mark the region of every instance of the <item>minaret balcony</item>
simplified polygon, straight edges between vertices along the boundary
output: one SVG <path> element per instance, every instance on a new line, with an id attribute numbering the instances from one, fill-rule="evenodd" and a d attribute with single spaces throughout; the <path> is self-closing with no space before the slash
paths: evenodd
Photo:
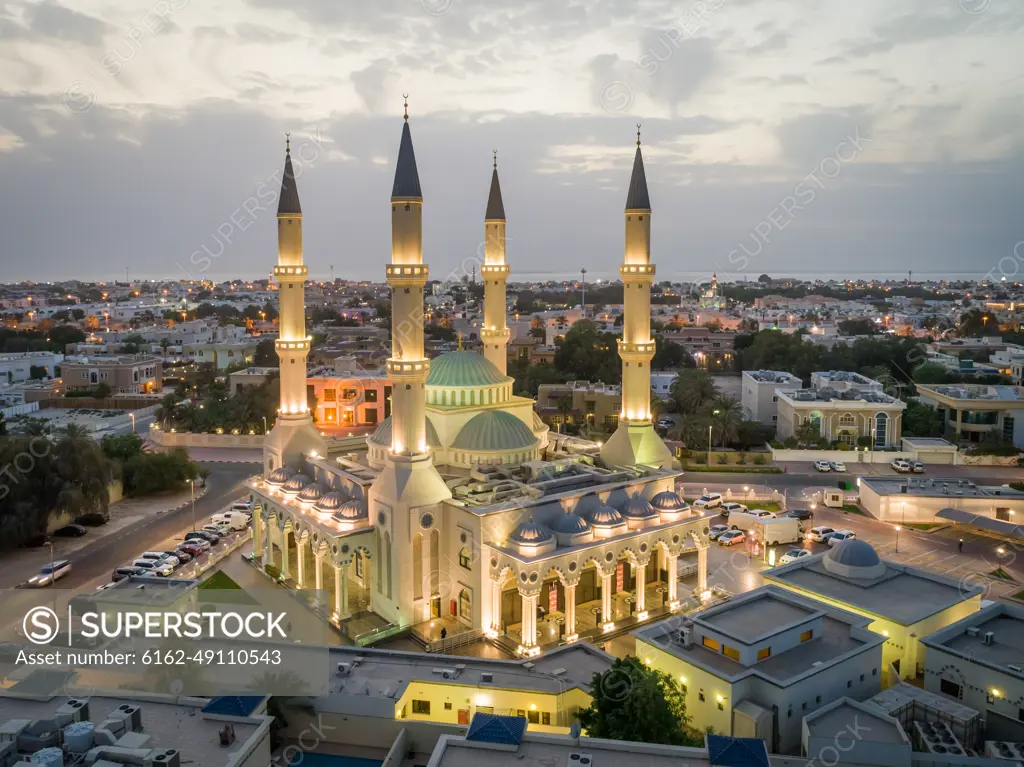
<path id="1" fill-rule="evenodd" d="M 311 339 L 307 339 L 292 341 L 287 341 L 279 339 L 275 340 L 275 349 L 278 353 L 283 352 L 308 353 L 311 346 Z"/>
<path id="2" fill-rule="evenodd" d="M 393 379 L 409 379 L 414 380 L 425 379 L 429 373 L 430 364 L 428 360 L 420 360 L 406 361 L 391 359 L 386 360 L 386 374 Z"/>
<path id="3" fill-rule="evenodd" d="M 390 264 L 386 266 L 386 279 L 391 284 L 421 284 L 427 280 L 429 276 L 429 267 L 425 264 Z"/>
<path id="4" fill-rule="evenodd" d="M 656 272 L 656 268 L 654 264 L 623 264 L 620 268 L 620 275 L 623 280 L 640 278 L 653 279 Z"/>
<path id="5" fill-rule="evenodd" d="M 273 276 L 280 281 L 305 281 L 308 276 L 308 266 L 304 265 L 284 266 L 278 265 L 273 267 Z"/>
<path id="6" fill-rule="evenodd" d="M 480 267 L 481 275 L 482 277 L 503 278 L 507 278 L 510 272 L 510 267 L 506 264 L 497 264 L 489 265 L 485 264 Z"/>
<path id="7" fill-rule="evenodd" d="M 653 356 L 656 350 L 656 345 L 654 341 L 643 343 L 629 343 L 618 338 L 618 349 L 620 356 L 632 356 L 644 358 L 649 358 Z"/>
<path id="8" fill-rule="evenodd" d="M 478 332 L 482 341 L 490 341 L 495 342 L 506 341 L 510 339 L 511 333 L 510 328 L 483 328 Z"/>

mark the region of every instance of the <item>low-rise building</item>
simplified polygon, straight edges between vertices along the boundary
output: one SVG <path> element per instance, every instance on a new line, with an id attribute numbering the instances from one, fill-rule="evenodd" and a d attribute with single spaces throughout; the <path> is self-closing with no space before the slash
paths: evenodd
<path id="1" fill-rule="evenodd" d="M 926 647 L 924 685 L 926 690 L 946 696 L 984 714 L 986 726 L 986 739 L 1024 743 L 1024 605 L 996 602 L 967 617 L 923 638 L 921 643 Z"/>
<path id="2" fill-rule="evenodd" d="M 741 403 L 745 419 L 760 422 L 774 427 L 778 420 L 778 390 L 797 390 L 802 388 L 802 381 L 797 377 L 785 371 L 758 370 L 760 371 L 743 371 L 742 378 Z"/>
<path id="3" fill-rule="evenodd" d="M 68 357 L 61 364 L 62 379 L 66 391 L 73 391 L 93 389 L 101 383 L 106 383 L 114 394 L 131 394 L 159 392 L 162 388 L 162 361 L 156 357 L 144 354 L 84 357 Z"/>
<path id="4" fill-rule="evenodd" d="M 959 384 L 949 385 L 922 385 L 917 386 L 919 400 L 923 403 L 935 407 L 941 415 L 946 426 L 947 433 L 953 441 L 977 443 L 993 440 L 1010 443 L 1018 447 L 1024 447 L 1024 387 L 1008 385 Z"/>
<path id="5" fill-rule="evenodd" d="M 911 767 L 913 744 L 899 721 L 869 705 L 847 697 L 843 697 L 806 716 L 803 721 L 801 754 L 805 757 L 819 757 L 822 763 L 857 764 L 866 767 Z"/>
<path id="6" fill-rule="evenodd" d="M 674 331 L 660 333 L 664 339 L 680 345 L 694 357 L 698 368 L 721 368 L 731 363 L 734 350 L 735 332 L 722 331 L 703 327 L 684 327 Z M 706 322 L 710 320 L 701 318 Z"/>
<path id="7" fill-rule="evenodd" d="M 901 444 L 902 414 L 906 403 L 883 392 L 881 383 L 856 373 L 831 371 L 827 373 L 813 373 L 811 388 L 796 390 L 777 390 L 778 404 L 777 432 L 779 439 L 786 439 L 796 435 L 801 425 L 809 422 L 817 425 L 819 435 L 827 440 L 854 446 L 862 439 L 869 439 L 875 449 L 888 449 L 899 448 Z"/>
<path id="8" fill-rule="evenodd" d="M 263 367 L 251 366 L 242 370 L 230 373 L 228 377 L 229 386 L 229 390 L 232 394 L 236 394 L 246 387 L 263 385 L 273 377 L 279 375 L 279 367 Z"/>
<path id="9" fill-rule="evenodd" d="M 571 381 L 564 384 L 541 384 L 538 388 L 536 411 L 549 426 L 557 426 L 562 423 L 585 424 L 611 431 L 617 427 L 622 404 L 621 386 L 583 381 Z"/>
<path id="10" fill-rule="evenodd" d="M 314 416 L 320 428 L 325 430 L 333 428 L 349 429 L 354 427 L 375 426 L 383 422 L 391 413 L 392 380 L 386 376 L 367 372 L 347 373 L 339 374 L 332 370 L 313 371 L 307 379 L 307 386 L 316 395 L 316 411 Z"/>
<path id="11" fill-rule="evenodd" d="M 772 752 L 789 752 L 799 747 L 803 716 L 843 696 L 869 697 L 881 689 L 883 636 L 867 629 L 872 621 L 806 595 L 798 595 L 775 586 L 765 586 L 693 615 L 691 622 L 680 627 L 674 622 L 662 622 L 634 631 L 638 658 L 678 680 L 686 691 L 687 711 L 695 728 L 738 737 L 762 738 Z"/>
<path id="12" fill-rule="evenodd" d="M 920 638 L 978 611 L 983 587 L 946 578 L 924 570 L 881 560 L 872 546 L 864 541 L 849 540 L 831 549 L 827 553 L 803 558 L 791 563 L 764 571 L 763 576 L 768 583 L 870 619 L 867 628 L 885 638 L 882 654 L 887 680 L 890 664 L 905 678 L 915 678 L 925 666 Z"/>
<path id="13" fill-rule="evenodd" d="M 33 352 L 0 354 L 0 385 L 8 385 L 23 382 L 31 379 L 33 372 L 42 373 L 42 377 L 55 378 L 57 367 L 64 358 L 63 354 L 46 351 Z"/>
<path id="14" fill-rule="evenodd" d="M 875 518 L 893 524 L 925 524 L 947 521 L 966 521 L 968 516 L 987 518 L 1011 526 L 1024 523 L 1024 493 L 1005 486 L 980 486 L 968 479 L 952 477 L 865 476 L 858 479 L 861 505 Z M 960 512 L 963 516 L 946 512 Z"/>

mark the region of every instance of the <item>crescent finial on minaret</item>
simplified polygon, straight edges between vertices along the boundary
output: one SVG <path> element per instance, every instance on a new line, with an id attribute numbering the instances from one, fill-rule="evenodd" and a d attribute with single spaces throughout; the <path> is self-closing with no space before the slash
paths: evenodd
<path id="1" fill-rule="evenodd" d="M 493 152 L 493 168 L 496 169 L 497 165 L 497 158 L 498 150 L 494 149 Z"/>
<path id="2" fill-rule="evenodd" d="M 408 120 L 409 117 L 408 112 L 408 100 L 409 94 L 404 92 L 403 96 L 404 102 L 404 120 Z"/>
<path id="3" fill-rule="evenodd" d="M 637 146 L 641 146 L 641 131 L 640 133 L 641 124 L 637 123 Z"/>
<path id="4" fill-rule="evenodd" d="M 286 154 L 290 154 L 290 132 L 286 132 Z"/>

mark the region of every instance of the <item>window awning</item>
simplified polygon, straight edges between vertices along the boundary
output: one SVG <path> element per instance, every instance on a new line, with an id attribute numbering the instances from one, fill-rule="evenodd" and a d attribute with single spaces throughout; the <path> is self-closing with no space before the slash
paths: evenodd
<path id="1" fill-rule="evenodd" d="M 996 519 L 992 517 L 952 508 L 945 508 L 936 513 L 936 517 L 958 523 L 970 525 L 991 531 L 1009 537 L 1024 539 L 1024 525 L 1018 525 L 1011 522 Z"/>

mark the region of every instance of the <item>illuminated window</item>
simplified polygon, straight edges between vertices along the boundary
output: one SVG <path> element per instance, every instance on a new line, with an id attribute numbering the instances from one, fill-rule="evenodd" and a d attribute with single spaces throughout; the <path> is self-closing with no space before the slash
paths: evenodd
<path id="1" fill-rule="evenodd" d="M 420 715 L 430 715 L 431 706 L 430 701 L 422 700 L 414 700 L 412 702 L 412 713 Z"/>
<path id="2" fill-rule="evenodd" d="M 809 629 L 809 630 L 802 632 L 800 636 L 800 641 L 801 643 L 809 641 L 813 638 L 813 630 Z"/>
<path id="3" fill-rule="evenodd" d="M 771 648 L 769 647 L 758 650 L 757 657 L 757 661 L 765 660 L 771 656 Z"/>
<path id="4" fill-rule="evenodd" d="M 459 551 L 459 562 L 460 566 L 468 570 L 471 570 L 471 559 L 469 551 L 465 546 Z"/>
<path id="5" fill-rule="evenodd" d="M 733 660 L 740 661 L 740 655 L 739 651 L 733 648 L 723 644 L 722 649 L 722 653 Z"/>
<path id="6" fill-rule="evenodd" d="M 715 640 L 709 637 L 704 636 L 702 639 L 703 646 L 718 652 L 720 648 L 719 643 Z"/>
<path id="7" fill-rule="evenodd" d="M 325 402 L 336 402 L 336 388 L 325 388 L 323 392 Z"/>

